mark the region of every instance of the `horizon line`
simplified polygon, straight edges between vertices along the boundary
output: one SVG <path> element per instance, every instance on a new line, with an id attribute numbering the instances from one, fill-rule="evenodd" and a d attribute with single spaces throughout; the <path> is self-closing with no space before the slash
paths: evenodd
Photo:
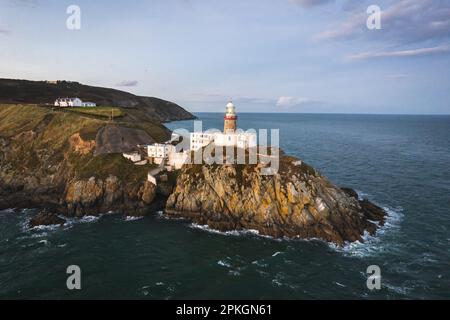
<path id="1" fill-rule="evenodd" d="M 237 114 L 296 114 L 319 115 L 391 115 L 414 116 L 450 116 L 450 113 L 358 113 L 336 112 L 324 112 L 320 113 L 308 112 L 257 112 L 247 111 L 245 112 L 240 112 Z M 223 112 L 215 111 L 192 111 L 186 110 L 194 114 L 197 113 L 206 113 L 223 114 Z"/>

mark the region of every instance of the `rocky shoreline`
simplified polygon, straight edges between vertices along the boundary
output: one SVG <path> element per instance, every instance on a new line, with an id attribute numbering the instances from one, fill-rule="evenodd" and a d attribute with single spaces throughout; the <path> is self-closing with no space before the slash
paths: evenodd
<path id="1" fill-rule="evenodd" d="M 257 166 L 187 165 L 165 182 L 159 180 L 157 187 L 148 181 L 138 184 L 123 185 L 115 176 L 109 176 L 106 180 L 94 178 L 69 182 L 59 195 L 54 190 L 32 194 L 23 192 L 5 193 L 2 189 L 0 197 L 0 209 L 33 207 L 42 209 L 29 223 L 30 228 L 39 225 L 63 225 L 65 221 L 60 216 L 81 218 L 86 215 L 97 215 L 109 212 L 120 213 L 130 216 L 142 216 L 162 210 L 168 218 L 183 218 L 219 231 L 246 230 L 257 230 L 259 234 L 279 238 L 315 238 L 341 245 L 346 242 L 361 241 L 365 231 L 372 235 L 384 224 L 386 214 L 383 209 L 365 199 L 359 199 L 357 193 L 349 188 L 337 188 L 311 167 L 292 157 L 284 157 L 281 162 L 283 166 L 278 174 L 271 176 L 261 176 Z"/>
<path id="2" fill-rule="evenodd" d="M 194 222 L 220 231 L 243 230 L 257 230 L 259 234 L 279 238 L 298 238 L 309 239 L 316 238 L 342 245 L 346 242 L 363 241 L 364 232 L 374 235 L 378 227 L 384 224 L 386 214 L 384 210 L 367 200 L 361 200 L 353 189 L 345 188 L 338 188 L 307 164 L 293 157 L 283 156 L 279 173 L 272 176 L 262 176 L 258 166 L 231 166 L 197 165 L 185 166 L 179 176 L 174 190 L 167 202 L 165 212 L 169 217 L 186 218 Z"/>

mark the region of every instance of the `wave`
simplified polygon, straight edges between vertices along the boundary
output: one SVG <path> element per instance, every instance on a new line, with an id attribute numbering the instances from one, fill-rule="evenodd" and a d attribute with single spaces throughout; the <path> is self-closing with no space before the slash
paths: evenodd
<path id="1" fill-rule="evenodd" d="M 384 225 L 379 225 L 375 234 L 371 235 L 366 231 L 362 237 L 363 241 L 348 242 L 342 247 L 336 245 L 332 243 L 328 243 L 329 247 L 336 251 L 347 255 L 359 257 L 365 257 L 377 255 L 389 250 L 387 246 L 384 244 L 386 237 L 390 235 L 393 230 L 398 230 L 403 219 L 403 208 L 399 207 L 395 209 L 383 206 L 382 208 L 386 211 L 387 215 Z M 392 250 L 392 245 L 388 247 Z M 359 194 L 360 198 L 361 194 Z"/>
<path id="2" fill-rule="evenodd" d="M 232 266 L 228 261 L 224 260 L 220 260 L 216 263 L 219 265 L 227 268 L 231 268 Z"/>
<path id="3" fill-rule="evenodd" d="M 144 218 L 144 216 L 126 216 L 124 219 L 124 221 L 134 221 L 139 220 Z"/>
<path id="4" fill-rule="evenodd" d="M 103 215 L 103 214 L 96 216 L 84 216 L 81 218 L 69 218 L 62 215 L 57 216 L 65 220 L 65 223 L 62 225 L 57 224 L 55 225 L 41 225 L 33 227 L 30 227 L 29 224 L 33 216 L 36 211 L 35 209 L 22 209 L 21 212 L 23 218 L 20 219 L 19 225 L 22 232 L 28 235 L 32 238 L 38 238 L 47 236 L 49 232 L 54 232 L 60 230 L 67 230 L 78 224 L 93 223 L 98 221 Z"/>
<path id="5" fill-rule="evenodd" d="M 243 230 L 221 231 L 217 230 L 206 225 L 202 225 L 195 223 L 190 224 L 191 228 L 199 229 L 210 233 L 228 236 L 245 236 L 252 235 L 276 241 L 282 241 L 317 242 L 315 241 L 325 243 L 333 250 L 350 256 L 363 257 L 371 256 L 379 254 L 387 250 L 387 247 L 383 245 L 387 236 L 391 234 L 391 232 L 400 228 L 401 221 L 403 220 L 403 208 L 399 207 L 394 209 L 386 206 L 381 206 L 387 213 L 386 219 L 384 225 L 380 226 L 378 222 L 375 222 L 378 226 L 376 233 L 372 236 L 366 231 L 362 237 L 363 241 L 347 242 L 343 246 L 339 246 L 331 242 L 327 242 L 321 239 L 315 238 L 308 239 L 294 238 L 274 238 L 270 236 L 260 234 L 258 230 Z M 367 194 L 360 191 L 357 191 L 359 199 L 371 197 Z M 275 252 L 274 257 L 281 253 Z M 371 200 L 373 203 L 377 204 L 376 202 Z"/>
<path id="6" fill-rule="evenodd" d="M 202 225 L 195 223 L 191 223 L 190 226 L 191 228 L 198 229 L 211 233 L 216 234 L 227 236 L 236 236 L 251 235 L 255 235 L 259 237 L 275 240 L 280 240 L 274 238 L 270 236 L 260 234 L 258 230 L 250 229 L 239 230 L 221 231 L 215 229 L 210 227 L 207 225 Z"/>
<path id="7" fill-rule="evenodd" d="M 16 212 L 16 208 L 9 208 L 1 210 L 0 209 L 0 213 L 14 213 Z"/>

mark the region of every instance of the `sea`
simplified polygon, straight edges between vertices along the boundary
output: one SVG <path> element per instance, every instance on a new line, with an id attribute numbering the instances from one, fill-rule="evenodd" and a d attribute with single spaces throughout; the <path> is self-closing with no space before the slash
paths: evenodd
<path id="1" fill-rule="evenodd" d="M 279 145 L 287 153 L 300 158 L 316 168 L 336 185 L 354 188 L 359 194 L 386 209 L 388 216 L 386 224 L 373 236 L 365 236 L 364 242 L 350 243 L 340 247 L 318 240 L 294 240 L 263 237 L 252 231 L 223 233 L 183 220 L 166 219 L 161 211 L 142 218 L 134 219 L 111 213 L 82 219 L 70 219 L 67 226 L 28 228 L 27 223 L 36 210 L 32 208 L 17 210 L 12 209 L 0 211 L 0 299 L 450 299 L 450 116 L 406 115 L 290 114 L 270 114 L 240 113 L 237 125 L 243 129 L 279 129 Z M 223 113 L 197 113 L 204 129 L 222 128 Z M 68 277 L 67 268 L 72 265 L 80 266 L 81 274 L 81 290 L 69 290 L 66 284 Z M 168 123 L 166 127 L 193 130 L 193 120 Z M 370 270 L 369 266 L 378 266 L 375 280 Z M 379 280 L 380 287 L 367 286 Z"/>

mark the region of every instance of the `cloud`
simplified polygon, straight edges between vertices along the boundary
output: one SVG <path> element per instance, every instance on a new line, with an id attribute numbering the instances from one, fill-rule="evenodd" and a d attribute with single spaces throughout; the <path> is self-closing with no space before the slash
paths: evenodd
<path id="1" fill-rule="evenodd" d="M 387 41 L 399 45 L 417 43 L 431 40 L 436 41 L 446 39 L 450 39 L 450 2 L 442 0 L 402 0 L 398 1 L 391 1 L 391 5 L 382 7 L 381 18 L 382 30 L 367 30 L 366 23 L 368 16 L 366 12 L 367 6 L 363 4 L 348 13 L 346 19 L 336 24 L 331 25 L 326 29 L 315 36 L 320 40 L 339 40 L 346 39 L 363 38 L 370 41 L 377 40 Z"/>
<path id="2" fill-rule="evenodd" d="M 408 78 L 411 76 L 408 74 L 392 74 L 388 75 L 388 78 L 393 79 L 403 79 Z"/>
<path id="3" fill-rule="evenodd" d="M 138 85 L 138 81 L 134 80 L 126 80 L 121 82 L 117 84 L 116 85 L 116 86 L 123 87 L 134 87 Z"/>
<path id="4" fill-rule="evenodd" d="M 289 96 L 282 96 L 280 97 L 279 97 L 276 103 L 277 107 L 284 108 L 289 108 L 310 102 L 312 101 L 306 98 L 300 98 Z"/>
<path id="5" fill-rule="evenodd" d="M 334 2 L 336 0 L 289 0 L 290 3 L 298 4 L 299 5 L 306 8 L 322 5 Z"/>
<path id="6" fill-rule="evenodd" d="M 408 50 L 389 51 L 375 52 L 367 52 L 351 55 L 346 58 L 349 60 L 363 60 L 381 58 L 403 58 L 423 56 L 450 53 L 450 45 L 441 45 L 441 46 L 421 48 Z"/>

